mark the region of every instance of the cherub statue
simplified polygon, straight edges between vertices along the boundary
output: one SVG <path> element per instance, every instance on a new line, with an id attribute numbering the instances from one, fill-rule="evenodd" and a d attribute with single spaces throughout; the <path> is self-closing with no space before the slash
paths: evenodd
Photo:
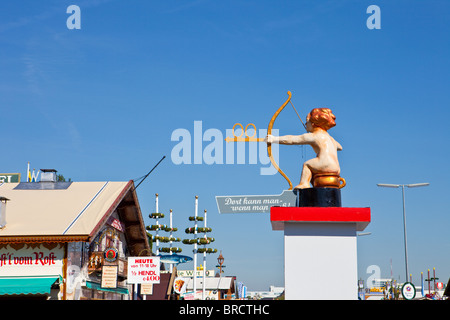
<path id="1" fill-rule="evenodd" d="M 315 150 L 317 157 L 304 162 L 301 175 L 300 183 L 293 189 L 299 189 L 310 188 L 310 182 L 316 187 L 329 187 L 342 188 L 345 184 L 345 180 L 339 176 L 340 172 L 340 168 L 338 160 L 337 151 L 342 150 L 342 146 L 332 137 L 328 134 L 328 130 L 336 125 L 335 121 L 336 117 L 329 108 L 314 108 L 308 115 L 306 119 L 306 127 L 307 133 L 300 135 L 289 135 L 277 137 L 269 135 L 264 139 L 268 143 L 275 143 L 291 145 L 300 145 L 309 144 Z"/>

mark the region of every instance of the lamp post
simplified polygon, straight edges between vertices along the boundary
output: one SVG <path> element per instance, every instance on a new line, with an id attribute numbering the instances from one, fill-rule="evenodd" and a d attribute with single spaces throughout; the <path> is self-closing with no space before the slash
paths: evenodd
<path id="1" fill-rule="evenodd" d="M 427 186 L 430 184 L 428 183 L 418 183 L 414 184 L 377 184 L 377 186 L 382 187 L 397 188 L 401 187 L 402 189 L 403 212 L 404 237 L 405 257 L 405 265 L 406 269 L 405 278 L 405 282 L 409 281 L 408 280 L 409 270 L 408 265 L 407 244 L 406 219 L 405 200 L 405 186 L 409 188 Z"/>
<path id="2" fill-rule="evenodd" d="M 224 257 L 222 256 L 222 252 L 221 250 L 219 257 L 217 258 L 218 264 L 219 265 L 215 266 L 219 268 L 219 277 L 222 277 L 223 270 L 222 272 L 223 267 L 226 267 L 224 266 L 223 265 L 224 261 Z"/>

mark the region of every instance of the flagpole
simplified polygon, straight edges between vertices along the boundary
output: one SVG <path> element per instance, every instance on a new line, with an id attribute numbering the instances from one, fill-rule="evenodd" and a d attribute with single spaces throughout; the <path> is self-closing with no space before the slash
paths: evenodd
<path id="1" fill-rule="evenodd" d="M 436 282 L 435 271 L 435 267 L 433 267 L 433 276 L 434 288 L 434 292 L 436 292 Z"/>
<path id="2" fill-rule="evenodd" d="M 170 222 L 169 220 L 170 226 L 170 233 L 169 240 L 170 238 L 169 245 L 169 255 L 172 255 L 172 243 L 173 233 L 172 228 L 173 230 L 172 223 L 172 209 L 170 209 L 170 218 L 169 216 Z M 173 269 L 173 264 L 170 264 L 170 272 L 172 275 Z"/>
<path id="3" fill-rule="evenodd" d="M 160 215 L 157 215 L 156 222 L 157 227 L 156 230 L 156 255 L 159 255 L 159 218 L 158 220 L 159 216 Z M 159 213 L 158 196 L 160 195 L 156 194 L 155 205 L 155 211 L 157 214 Z"/>
<path id="4" fill-rule="evenodd" d="M 203 280 L 202 300 L 205 300 L 206 282 L 206 251 L 205 246 L 204 244 L 203 261 Z M 204 237 L 206 241 L 207 239 L 206 233 L 207 223 L 207 211 L 205 208 L 204 213 L 204 230 L 205 228 Z"/>
<path id="5" fill-rule="evenodd" d="M 424 295 L 424 283 L 423 276 L 423 272 L 421 272 L 421 294 L 423 298 Z"/>
<path id="6" fill-rule="evenodd" d="M 195 300 L 196 290 L 196 283 L 197 255 L 197 226 L 198 206 L 198 196 L 195 196 L 195 216 L 194 235 L 194 265 L 193 284 L 194 298 Z"/>

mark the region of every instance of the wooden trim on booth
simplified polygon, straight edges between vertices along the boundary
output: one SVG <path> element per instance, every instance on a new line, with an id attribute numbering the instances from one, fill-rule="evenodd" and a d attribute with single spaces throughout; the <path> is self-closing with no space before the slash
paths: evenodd
<path id="1" fill-rule="evenodd" d="M 64 243 L 69 242 L 88 242 L 91 237 L 84 235 L 76 235 L 74 236 L 10 236 L 0 237 L 0 244 L 21 243 L 32 243 L 53 242 L 60 242 Z"/>
<path id="2" fill-rule="evenodd" d="M 67 262 L 68 258 L 68 243 L 66 242 L 64 246 L 64 250 L 63 267 L 63 295 L 62 300 L 66 300 L 67 298 L 66 294 L 67 292 L 67 270 L 68 266 Z"/>

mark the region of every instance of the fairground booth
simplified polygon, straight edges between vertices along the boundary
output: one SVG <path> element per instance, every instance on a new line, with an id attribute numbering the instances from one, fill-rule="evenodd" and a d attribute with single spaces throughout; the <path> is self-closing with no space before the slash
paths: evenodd
<path id="1" fill-rule="evenodd" d="M 40 182 L 0 183 L 0 299 L 21 298 L 72 300 L 93 299 L 124 300 L 132 298 L 132 287 L 126 283 L 128 256 L 151 255 L 150 249 L 133 181 L 123 182 L 58 182 L 51 178 Z"/>

